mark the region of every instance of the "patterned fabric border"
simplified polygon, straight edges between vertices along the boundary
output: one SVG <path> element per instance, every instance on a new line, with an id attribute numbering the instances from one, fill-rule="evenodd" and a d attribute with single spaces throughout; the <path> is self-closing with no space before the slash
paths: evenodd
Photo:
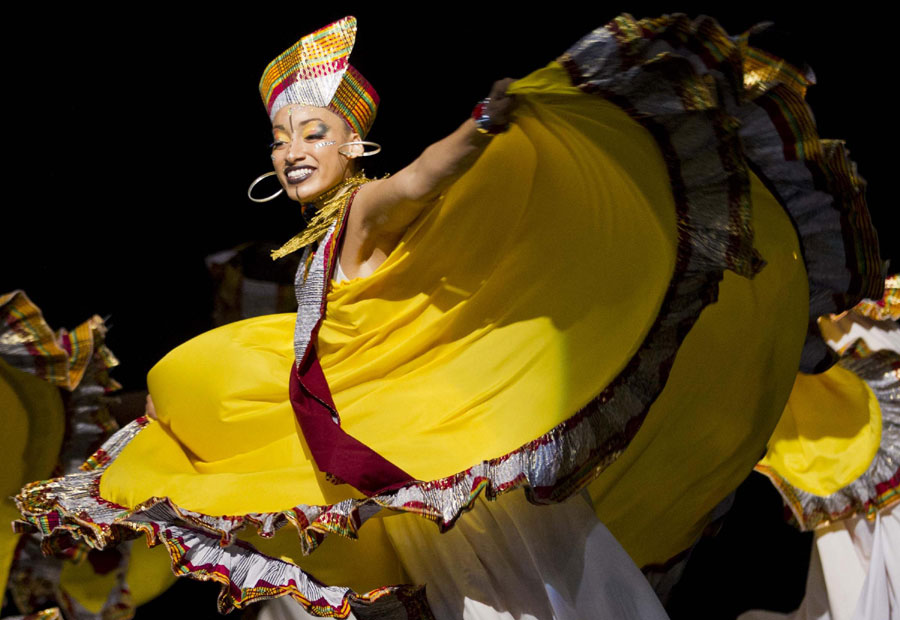
<path id="1" fill-rule="evenodd" d="M 304 248 L 295 278 L 295 292 L 298 309 L 295 326 L 294 343 L 295 360 L 298 366 L 302 365 L 309 351 L 309 345 L 317 331 L 325 310 L 325 300 L 330 284 L 330 280 L 336 261 L 334 250 L 335 242 L 339 238 L 352 202 L 361 186 L 371 181 L 361 172 L 347 180 L 340 187 L 347 187 L 346 191 L 325 202 L 322 209 L 332 212 L 330 225 L 325 219 L 321 224 L 328 226 L 318 241 L 314 252 L 312 242 L 306 238 L 305 231 L 298 235 L 277 252 L 273 253 L 273 257 L 291 246 L 294 239 L 298 239 L 298 246 L 287 251 Z"/>
<path id="2" fill-rule="evenodd" d="M 702 271 L 730 269 L 743 276 L 753 276 L 763 265 L 753 248 L 748 170 L 742 153 L 737 124 L 723 108 L 723 102 L 733 102 L 739 94 L 741 68 L 739 51 L 713 20 L 692 23 L 682 15 L 638 22 L 626 14 L 582 38 L 559 59 L 576 87 L 614 102 L 653 134 L 665 158 L 678 211 L 678 228 L 693 241 L 680 257 L 683 269 Z M 717 52 L 713 55 L 697 55 L 706 48 Z"/>
<path id="3" fill-rule="evenodd" d="M 316 616 L 344 618 L 352 611 L 360 619 L 388 617 L 392 618 L 431 619 L 422 588 L 405 585 L 381 588 L 364 594 L 357 594 L 347 588 L 325 586 L 293 564 L 261 554 L 250 545 L 234 537 L 246 525 L 254 525 L 262 537 L 271 537 L 278 528 L 290 523 L 298 529 L 305 554 L 312 551 L 321 542 L 324 533 L 339 533 L 353 538 L 362 522 L 380 509 L 378 505 L 354 506 L 352 501 L 326 507 L 301 506 L 279 513 L 253 514 L 236 517 L 214 517 L 180 509 L 166 499 L 153 498 L 131 510 L 104 500 L 99 495 L 100 478 L 108 466 L 128 443 L 150 422 L 147 418 L 140 418 L 116 433 L 84 467 L 84 471 L 63 478 L 29 484 L 16 499 L 27 521 L 15 523 L 19 532 L 37 532 L 45 537 L 44 553 L 53 553 L 59 550 L 55 543 L 65 543 L 68 535 L 98 549 L 143 535 L 151 546 L 163 543 L 169 552 L 175 573 L 222 584 L 218 607 L 222 613 L 266 599 L 289 595 Z"/>
<path id="4" fill-rule="evenodd" d="M 37 612 L 32 614 L 6 617 L 4 620 L 64 620 L 59 608 L 54 607 Z"/>
<path id="5" fill-rule="evenodd" d="M 99 385 L 107 392 L 120 389 L 120 385 L 106 375 L 106 371 L 118 365 L 118 361 L 103 343 L 106 331 L 103 320 L 97 315 L 77 327 L 71 333 L 64 330 L 54 333 L 44 319 L 40 310 L 23 291 L 18 290 L 0 296 L 0 356 L 13 367 L 38 377 L 56 386 L 72 391 L 80 385 L 90 363 L 97 363 Z"/>
<path id="6" fill-rule="evenodd" d="M 178 570 L 195 578 L 223 583 L 219 608 L 241 607 L 257 599 L 290 594 L 316 615 L 346 616 L 348 605 L 359 618 L 375 617 L 373 605 L 394 605 L 409 617 L 417 617 L 402 595 L 417 591 L 392 588 L 360 596 L 344 588 L 326 588 L 291 565 L 262 555 L 233 537 L 238 530 L 250 524 L 265 538 L 289 523 L 297 529 L 304 552 L 311 553 L 327 533 L 356 538 L 360 526 L 383 508 L 420 514 L 448 530 L 482 492 L 489 498 L 522 487 L 533 503 L 561 502 L 593 479 L 618 457 L 636 433 L 653 402 L 664 387 L 677 350 L 705 306 L 715 301 L 725 268 L 750 277 L 763 266 L 752 245 L 748 168 L 741 150 L 740 128 L 730 112 L 743 98 L 740 48 L 710 19 L 693 24 L 680 16 L 638 23 L 626 15 L 585 37 L 560 59 L 576 83 L 617 103 L 653 134 L 665 157 L 675 198 L 679 237 L 675 272 L 659 314 L 637 354 L 616 379 L 583 409 L 541 437 L 502 457 L 480 463 L 445 479 L 412 483 L 396 491 L 328 506 L 299 505 L 284 512 L 214 517 L 180 509 L 165 498 L 153 498 L 130 510 L 104 501 L 98 494 L 101 473 L 147 421 L 140 420 L 121 430 L 86 465 L 86 472 L 27 486 L 17 499 L 25 520 L 18 526 L 39 530 L 49 541 L 70 535 L 98 548 L 143 533 L 151 544 L 166 544 Z M 296 351 L 301 360 L 321 315 L 328 242 L 313 257 L 299 303 Z M 260 560 L 274 566 L 269 573 Z"/>
<path id="7" fill-rule="evenodd" d="M 54 385 L 66 387 L 72 384 L 69 363 L 69 354 L 57 340 L 53 330 L 46 324 L 38 307 L 32 303 L 23 291 L 14 291 L 0 296 L 0 357 L 14 367 L 34 375 Z"/>
<path id="8" fill-rule="evenodd" d="M 64 475 L 79 470 L 86 457 L 95 452 L 106 439 L 119 428 L 108 407 L 111 392 L 119 390 L 121 386 L 109 376 L 109 371 L 120 363 L 103 343 L 105 328 L 98 316 L 84 324 L 77 329 L 91 324 L 93 346 L 89 349 L 88 360 L 79 383 L 73 387 L 66 401 L 66 433 L 59 459 L 58 467 Z"/>
<path id="9" fill-rule="evenodd" d="M 176 573 L 207 581 L 215 581 L 222 584 L 219 600 L 219 608 L 222 613 L 260 601 L 287 595 L 293 598 L 312 614 L 321 617 L 345 618 L 352 612 L 359 619 L 394 618 L 416 620 L 427 620 L 433 618 L 424 602 L 424 589 L 411 586 L 384 587 L 364 594 L 357 594 L 346 588 L 323 585 L 294 564 L 261 554 L 246 542 L 236 542 L 223 547 L 217 537 L 200 530 L 167 524 L 164 529 L 158 529 L 158 524 L 151 521 L 145 525 L 146 534 L 154 536 L 164 544 L 169 552 Z M 409 600 L 418 601 L 410 605 Z"/>
<path id="10" fill-rule="evenodd" d="M 727 250 L 730 269 L 747 276 L 757 268 L 745 235 L 749 227 L 749 210 L 738 190 L 746 181 L 748 166 L 754 170 L 786 209 L 796 227 L 810 283 L 809 329 L 801 360 L 802 372 L 823 372 L 837 360 L 822 339 L 816 323 L 819 316 L 849 309 L 863 298 L 881 299 L 884 274 L 875 233 L 865 202 L 865 185 L 841 142 L 820 140 L 804 96 L 811 79 L 780 59 L 748 46 L 749 34 L 733 39 L 712 19 L 704 16 L 692 22 L 684 14 L 637 21 L 626 14 L 588 36 L 563 56 L 576 84 L 588 92 L 598 92 L 626 109 L 653 133 L 684 121 L 679 116 L 666 117 L 666 111 L 707 116 L 710 126 L 674 139 L 664 153 L 680 156 L 681 161 L 672 160 L 670 170 L 677 199 L 678 179 L 687 172 L 679 166 L 709 167 L 718 158 L 726 171 L 736 165 L 729 196 L 729 228 L 720 228 L 721 223 L 682 218 L 679 223 L 713 240 L 702 252 L 718 258 Z M 718 152 L 691 153 L 692 141 L 710 129 L 730 136 Z M 655 82 L 680 71 L 686 77 L 670 85 L 673 97 L 660 100 Z M 619 58 L 596 53 L 614 37 L 621 49 Z M 620 80 L 620 73 L 644 72 L 643 80 Z M 728 149 L 742 149 L 747 161 Z M 713 194 L 707 198 L 721 201 L 725 196 Z"/>
<path id="11" fill-rule="evenodd" d="M 881 299 L 884 282 L 884 267 L 879 254 L 877 234 L 870 219 L 865 197 L 865 181 L 859 176 L 842 141 L 819 139 L 812 113 L 804 99 L 806 86 L 813 83 L 812 76 L 802 76 L 782 60 L 748 46 L 746 36 L 740 41 L 745 58 L 745 83 L 748 87 L 748 100 L 737 108 L 728 111 L 741 121 L 740 135 L 751 166 L 788 212 L 797 230 L 810 285 L 809 329 L 801 360 L 800 372 L 812 373 L 823 372 L 838 359 L 822 338 L 816 322 L 820 316 L 845 311 L 865 298 Z"/>
<path id="12" fill-rule="evenodd" d="M 859 303 L 853 310 L 853 312 L 871 319 L 878 321 L 893 320 L 895 321 L 900 320 L 900 274 L 894 274 L 886 279 L 884 285 L 885 289 L 884 296 L 879 300 L 866 299 Z"/>
<path id="13" fill-rule="evenodd" d="M 772 468 L 758 464 L 755 469 L 768 477 L 779 491 L 801 530 L 807 531 L 826 526 L 832 522 L 858 514 L 873 519 L 878 511 L 900 500 L 900 355 L 889 350 L 880 350 L 864 358 L 845 357 L 838 364 L 862 378 L 873 391 L 881 407 L 882 419 L 882 432 L 880 446 L 868 469 L 856 480 L 829 496 L 818 496 L 793 486 Z"/>

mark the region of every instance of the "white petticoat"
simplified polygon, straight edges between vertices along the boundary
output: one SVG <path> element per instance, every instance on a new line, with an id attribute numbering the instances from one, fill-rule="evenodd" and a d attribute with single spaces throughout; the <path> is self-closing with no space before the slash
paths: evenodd
<path id="1" fill-rule="evenodd" d="M 560 504 L 539 507 L 528 503 L 522 492 L 513 492 L 489 503 L 480 496 L 472 511 L 464 515 L 452 529 L 442 535 L 433 523 L 411 514 L 386 518 L 386 531 L 412 582 L 426 585 L 427 597 L 437 620 L 581 620 L 588 618 L 614 618 L 618 620 L 666 620 L 668 616 L 642 573 L 580 495 Z M 291 620 L 313 618 L 288 596 L 266 604 L 258 620 Z"/>

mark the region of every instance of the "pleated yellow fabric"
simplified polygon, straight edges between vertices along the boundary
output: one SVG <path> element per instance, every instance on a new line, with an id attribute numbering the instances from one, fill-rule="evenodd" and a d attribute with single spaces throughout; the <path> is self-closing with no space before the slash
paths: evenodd
<path id="1" fill-rule="evenodd" d="M 564 71 L 555 63 L 512 86 L 521 103 L 510 131 L 496 138 L 473 168 L 413 225 L 386 261 L 371 276 L 332 287 L 317 349 L 345 430 L 418 479 L 442 478 L 512 451 L 568 418 L 604 388 L 632 358 L 654 322 L 675 268 L 677 234 L 674 205 L 665 163 L 651 135 L 616 106 L 572 88 Z M 753 282 L 726 274 L 718 304 L 705 310 L 678 357 L 669 384 L 626 454 L 590 488 L 599 513 L 639 564 L 664 560 L 688 546 L 712 507 L 751 470 L 777 420 L 797 366 L 806 323 L 807 289 L 796 236 L 786 215 L 758 180 L 753 180 L 754 222 L 759 228 L 759 249 L 770 265 Z M 139 433 L 102 476 L 100 495 L 127 507 L 164 495 L 183 508 L 216 515 L 285 510 L 297 504 L 328 504 L 357 495 L 349 485 L 333 486 L 315 467 L 287 399 L 294 316 L 276 315 L 234 323 L 200 336 L 171 352 L 151 371 L 148 382 L 160 419 Z M 380 571 L 397 571 L 387 550 Z M 676 504 L 681 515 L 669 518 Z"/>
<path id="2" fill-rule="evenodd" d="M 839 490 L 855 480 L 870 466 L 881 442 L 881 410 L 875 395 L 866 383 L 854 373 L 839 366 L 834 366 L 825 373 L 818 375 L 797 374 L 789 401 L 769 443 L 766 455 L 759 464 L 772 468 L 792 485 L 819 496 L 827 496 Z"/>

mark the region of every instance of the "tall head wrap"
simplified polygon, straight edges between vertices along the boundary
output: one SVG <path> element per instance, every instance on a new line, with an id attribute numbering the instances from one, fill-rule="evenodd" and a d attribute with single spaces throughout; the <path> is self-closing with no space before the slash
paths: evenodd
<path id="1" fill-rule="evenodd" d="M 363 137 L 367 134 L 374 120 L 379 98 L 373 87 L 348 61 L 355 41 L 357 26 L 356 17 L 348 16 L 304 37 L 281 54 L 266 67 L 260 82 L 260 92 L 271 120 L 275 117 L 279 109 L 290 104 L 297 104 L 327 108 L 345 120 L 349 127 Z"/>

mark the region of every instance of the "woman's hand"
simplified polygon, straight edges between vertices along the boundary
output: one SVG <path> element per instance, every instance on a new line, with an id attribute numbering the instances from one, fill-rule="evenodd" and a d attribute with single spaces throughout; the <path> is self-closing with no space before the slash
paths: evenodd
<path id="1" fill-rule="evenodd" d="M 517 81 L 512 78 L 505 78 L 494 83 L 488 98 L 488 102 L 485 107 L 485 111 L 491 122 L 491 126 L 505 128 L 509 124 L 512 113 L 515 107 L 515 96 L 506 94 L 511 83 Z"/>

